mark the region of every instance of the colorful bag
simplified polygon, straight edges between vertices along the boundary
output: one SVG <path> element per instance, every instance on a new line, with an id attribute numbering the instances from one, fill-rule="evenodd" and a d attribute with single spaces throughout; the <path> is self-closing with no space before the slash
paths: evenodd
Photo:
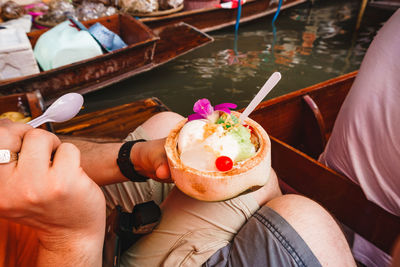
<path id="1" fill-rule="evenodd" d="M 102 50 L 99 44 L 94 39 L 88 31 L 79 30 L 68 20 L 57 25 L 40 36 L 34 48 L 34 55 L 40 66 L 44 71 L 48 70 L 97 56 L 102 54 Z"/>

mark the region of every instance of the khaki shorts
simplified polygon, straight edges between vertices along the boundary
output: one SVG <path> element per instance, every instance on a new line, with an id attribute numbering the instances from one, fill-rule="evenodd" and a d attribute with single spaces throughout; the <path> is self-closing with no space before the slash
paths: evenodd
<path id="1" fill-rule="evenodd" d="M 228 244 L 241 227 L 259 207 L 257 201 L 249 194 L 244 194 L 230 200 L 222 202 L 204 202 L 196 200 L 184 194 L 171 184 L 163 184 L 150 179 L 146 182 L 140 183 L 127 182 L 119 184 L 106 186 L 103 189 L 107 202 L 107 208 L 108 212 L 117 205 L 121 205 L 126 211 L 131 211 L 135 204 L 152 200 L 161 205 L 162 217 L 160 224 L 156 227 L 152 233 L 143 237 L 124 253 L 121 260 L 121 266 L 200 266 L 219 249 Z M 146 139 L 147 135 L 140 126 L 128 136 L 127 141 L 141 138 Z"/>

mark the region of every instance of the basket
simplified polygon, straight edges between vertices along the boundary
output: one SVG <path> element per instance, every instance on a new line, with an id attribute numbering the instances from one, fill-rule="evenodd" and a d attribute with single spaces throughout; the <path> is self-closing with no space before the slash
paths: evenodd
<path id="1" fill-rule="evenodd" d="M 167 15 L 175 13 L 181 11 L 184 7 L 184 5 L 181 5 L 176 8 L 173 8 L 165 10 L 161 10 L 153 12 L 145 13 L 139 13 L 129 12 L 130 15 L 140 17 L 153 17 Z"/>

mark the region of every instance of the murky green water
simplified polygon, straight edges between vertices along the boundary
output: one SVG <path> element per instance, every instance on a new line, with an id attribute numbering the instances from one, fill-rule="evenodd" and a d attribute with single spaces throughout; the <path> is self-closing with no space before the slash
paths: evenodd
<path id="1" fill-rule="evenodd" d="M 359 30 L 355 30 L 361 1 L 316 1 L 313 5 L 307 3 L 281 12 L 275 24 L 275 30 L 271 23 L 273 15 L 241 26 L 236 37 L 233 28 L 211 33 L 215 40 L 212 44 L 207 45 L 154 70 L 145 73 L 99 91 L 85 96 L 86 112 L 125 103 L 138 99 L 155 96 L 173 110 L 184 115 L 190 114 L 193 104 L 197 99 L 206 97 L 214 104 L 225 102 L 232 102 L 238 104 L 239 108 L 246 106 L 271 74 L 275 71 L 280 71 L 283 78 L 266 99 L 278 96 L 358 69 L 366 50 L 377 31 L 394 11 L 367 8 Z"/>

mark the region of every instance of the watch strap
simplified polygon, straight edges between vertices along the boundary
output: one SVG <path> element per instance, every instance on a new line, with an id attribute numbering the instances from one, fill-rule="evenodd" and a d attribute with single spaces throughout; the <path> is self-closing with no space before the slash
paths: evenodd
<path id="1" fill-rule="evenodd" d="M 119 167 L 120 171 L 125 177 L 134 182 L 143 182 L 148 180 L 148 177 L 143 176 L 136 172 L 136 171 L 132 162 L 131 161 L 130 156 L 131 150 L 134 144 L 138 142 L 144 142 L 147 140 L 141 139 L 137 139 L 139 140 L 129 141 L 124 143 L 121 147 L 119 151 L 117 160 L 117 164 Z"/>

